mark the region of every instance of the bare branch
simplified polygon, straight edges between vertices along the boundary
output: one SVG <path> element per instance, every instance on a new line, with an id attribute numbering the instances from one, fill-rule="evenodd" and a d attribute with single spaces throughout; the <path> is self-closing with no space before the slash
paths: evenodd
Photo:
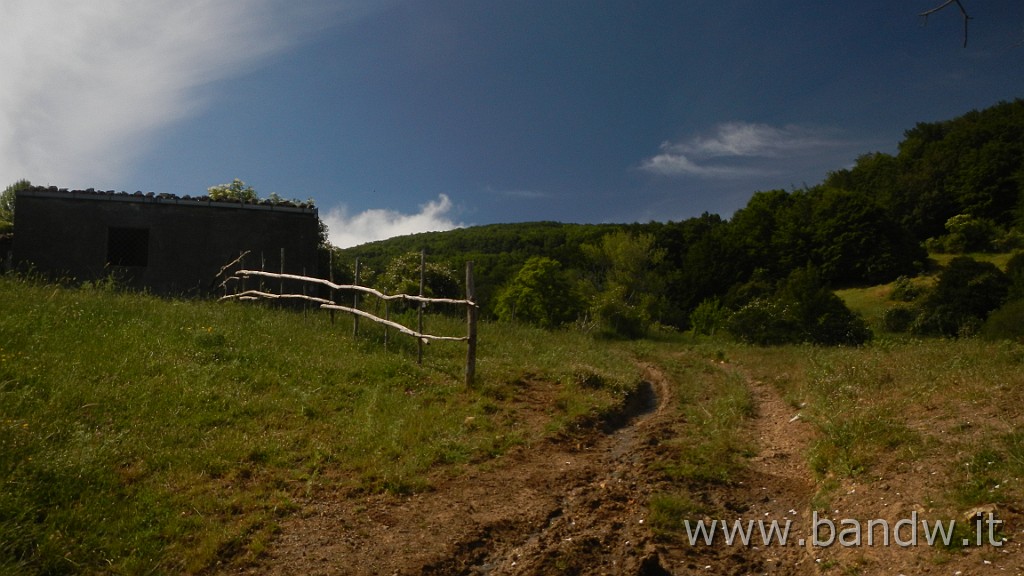
<path id="1" fill-rule="evenodd" d="M 921 13 L 920 12 L 920 16 L 927 18 L 928 16 L 941 10 L 958 1 L 956 0 L 948 0 L 941 5 Z"/>
<path id="2" fill-rule="evenodd" d="M 248 249 L 240 253 L 239 257 L 222 267 L 218 273 L 214 277 L 214 279 L 220 278 L 229 268 L 243 261 L 243 260 L 250 252 Z"/>
<path id="3" fill-rule="evenodd" d="M 240 293 L 223 296 L 218 300 L 226 300 L 235 299 L 248 300 L 264 298 L 267 299 L 295 299 L 304 300 L 320 304 L 334 304 L 334 301 L 305 295 L 295 294 L 282 294 L 282 295 L 255 290 L 250 290 Z"/>
<path id="4" fill-rule="evenodd" d="M 401 324 L 377 317 L 367 312 L 354 308 L 339 305 L 327 304 L 322 304 L 319 308 L 329 310 L 337 310 L 364 317 L 376 322 L 393 328 L 405 334 L 419 339 L 424 342 L 431 340 L 448 341 L 466 341 L 469 337 L 459 337 L 437 336 L 426 334 L 412 330 Z"/>
<path id="5" fill-rule="evenodd" d="M 972 18 L 967 12 L 960 0 L 947 0 L 940 5 L 919 14 L 924 20 L 926 26 L 928 17 L 932 14 L 936 13 L 954 4 L 958 7 L 963 17 L 964 25 L 964 38 L 963 47 L 966 48 L 968 40 L 968 30 L 969 22 Z"/>
<path id="6" fill-rule="evenodd" d="M 352 285 L 338 284 L 322 279 L 289 274 L 280 274 L 261 271 L 243 269 L 235 272 L 235 276 L 246 277 L 254 276 L 277 279 L 296 280 L 320 284 L 335 290 L 346 290 L 357 291 L 372 295 L 384 300 L 404 300 L 430 304 L 434 303 L 441 304 L 469 305 L 476 306 L 474 302 L 462 299 L 433 298 L 403 294 L 388 295 L 374 289 L 358 285 Z"/>

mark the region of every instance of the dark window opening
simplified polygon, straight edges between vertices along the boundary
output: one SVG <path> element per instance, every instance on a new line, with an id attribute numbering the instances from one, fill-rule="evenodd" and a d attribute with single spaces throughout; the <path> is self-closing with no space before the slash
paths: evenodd
<path id="1" fill-rule="evenodd" d="M 109 228 L 108 233 L 107 256 L 107 264 L 114 266 L 125 266 L 144 267 L 148 265 L 149 240 L 149 230 L 134 228 Z"/>

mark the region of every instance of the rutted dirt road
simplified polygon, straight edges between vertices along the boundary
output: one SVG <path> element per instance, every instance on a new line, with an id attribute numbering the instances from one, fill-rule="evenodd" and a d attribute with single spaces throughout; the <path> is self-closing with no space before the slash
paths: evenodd
<path id="1" fill-rule="evenodd" d="M 648 521 L 650 496 L 672 487 L 653 466 L 666 458 L 662 443 L 676 436 L 674 429 L 687 424 L 679 417 L 671 383 L 659 369 L 647 365 L 644 382 L 626 400 L 620 411 L 602 422 L 582 427 L 575 433 L 523 447 L 452 478 L 435 478 L 432 491 L 408 497 L 388 495 L 358 496 L 321 494 L 303 504 L 303 512 L 286 521 L 265 558 L 234 573 L 289 575 L 294 574 L 446 574 L 522 575 L 551 573 L 655 575 L 693 572 L 803 574 L 814 573 L 813 561 L 805 550 L 795 547 L 760 549 L 756 547 L 691 546 L 680 539 L 657 539 Z M 732 510 L 737 518 L 793 519 L 796 533 L 808 508 L 811 487 L 800 456 L 806 434 L 793 433 L 804 424 L 790 421 L 792 413 L 769 387 L 752 382 L 759 412 L 751 431 L 761 448 L 742 480 L 729 487 L 703 486 L 695 496 L 719 509 Z M 541 407 L 557 392 L 551 384 L 527 383 L 522 395 Z"/>

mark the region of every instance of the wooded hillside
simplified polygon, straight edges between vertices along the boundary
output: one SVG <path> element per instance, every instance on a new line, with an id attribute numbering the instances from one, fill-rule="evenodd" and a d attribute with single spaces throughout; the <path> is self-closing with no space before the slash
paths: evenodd
<path id="1" fill-rule="evenodd" d="M 595 318 L 595 297 L 617 291 L 623 313 L 683 329 L 691 327 L 691 313 L 703 302 L 715 299 L 732 311 L 772 293 L 796 271 L 811 267 L 817 280 L 829 287 L 888 283 L 902 276 L 912 277 L 929 270 L 928 252 L 1014 251 L 1024 244 L 1024 100 L 1014 100 L 943 122 L 921 123 L 906 131 L 895 155 L 873 152 L 859 157 L 852 168 L 833 171 L 819 184 L 802 189 L 758 191 L 730 218 L 708 213 L 682 221 L 605 225 L 564 224 L 553 222 L 501 224 L 401 237 L 338 251 L 335 260 L 339 275 L 358 257 L 366 270 L 380 272 L 401 255 L 426 249 L 430 260 L 458 271 L 466 260 L 476 261 L 478 298 L 486 315 L 496 316 L 501 295 L 533 257 L 541 257 L 556 262 L 557 274 L 578 292 L 581 318 Z M 649 251 L 643 272 L 658 280 L 642 287 L 613 285 L 608 274 L 627 265 L 615 255 L 649 239 Z M 614 234 L 622 236 L 612 246 L 605 239 Z"/>

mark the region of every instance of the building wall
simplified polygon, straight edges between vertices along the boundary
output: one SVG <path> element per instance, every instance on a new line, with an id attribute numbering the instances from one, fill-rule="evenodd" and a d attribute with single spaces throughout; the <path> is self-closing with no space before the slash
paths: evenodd
<path id="1" fill-rule="evenodd" d="M 6 273 L 11 267 L 12 256 L 13 238 L 13 233 L 0 233 L 0 273 Z"/>
<path id="2" fill-rule="evenodd" d="M 245 250 L 252 252 L 245 262 L 246 267 L 281 272 L 281 250 L 284 249 L 284 272 L 317 276 L 317 255 L 319 223 L 316 208 L 219 202 L 163 195 L 121 194 L 34 188 L 17 193 L 13 260 L 16 266 L 33 268 L 48 275 L 81 281 L 101 279 L 111 274 L 131 285 L 167 295 L 196 295 L 210 293 L 216 273 Z"/>

